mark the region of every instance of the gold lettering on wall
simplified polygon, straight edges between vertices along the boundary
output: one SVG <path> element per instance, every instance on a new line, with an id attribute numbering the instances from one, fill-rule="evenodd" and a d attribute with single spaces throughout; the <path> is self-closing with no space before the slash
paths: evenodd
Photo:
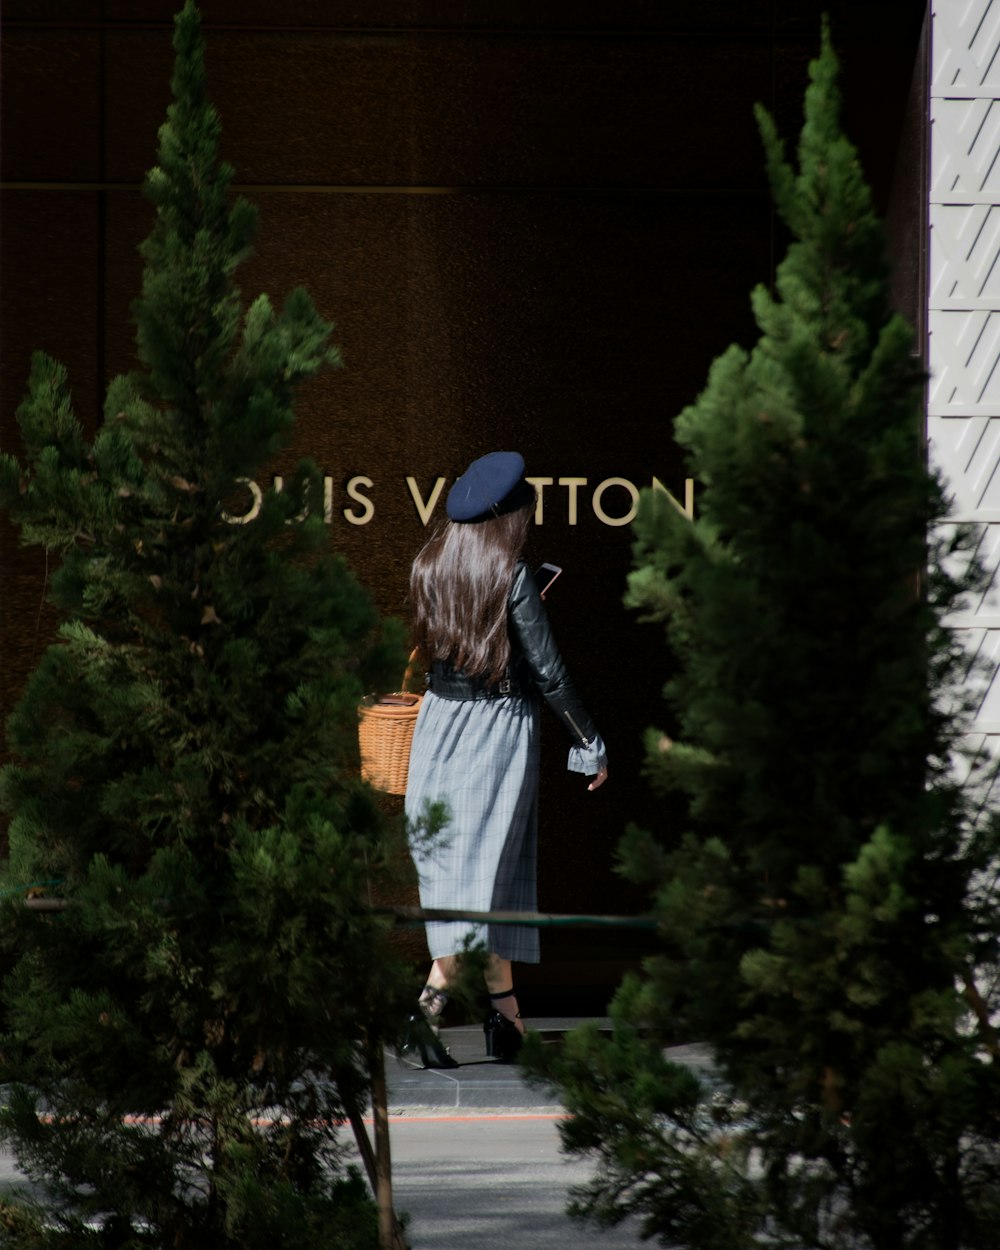
<path id="1" fill-rule="evenodd" d="M 440 496 L 446 481 L 442 476 L 437 478 L 428 501 L 424 501 L 415 478 L 407 475 L 406 481 L 411 495 L 423 525 L 428 525 L 435 506 Z"/>
<path id="2" fill-rule="evenodd" d="M 672 494 L 657 477 L 653 476 L 652 481 L 652 488 L 666 495 L 672 504 L 688 519 L 694 521 L 694 480 L 690 478 L 685 479 L 684 505 L 680 504 Z"/>
<path id="3" fill-rule="evenodd" d="M 253 479 L 243 477 L 238 479 L 239 483 L 246 486 L 250 496 L 250 506 L 245 514 L 234 515 L 224 510 L 222 514 L 222 520 L 234 524 L 248 524 L 258 517 L 262 503 L 263 495 L 261 488 Z"/>
<path id="4" fill-rule="evenodd" d="M 536 505 L 534 521 L 536 525 L 542 525 L 544 522 L 544 493 L 545 487 L 553 483 L 553 478 L 549 477 L 526 476 L 525 480 L 535 487 L 536 493 Z"/>
<path id="5" fill-rule="evenodd" d="M 349 498 L 362 505 L 363 510 L 360 516 L 350 508 L 343 508 L 343 515 L 348 522 L 355 525 L 361 525 L 368 524 L 375 515 L 374 503 L 365 495 L 358 493 L 358 488 L 362 486 L 371 489 L 374 484 L 371 478 L 359 475 L 351 478 L 348 482 L 346 488 Z M 332 485 L 332 479 L 328 477 L 325 481 Z"/>
<path id="6" fill-rule="evenodd" d="M 305 521 L 309 514 L 308 497 L 309 484 L 307 481 L 304 486 L 306 502 L 301 512 L 294 518 L 289 519 L 286 524 Z M 276 492 L 281 492 L 283 489 L 283 477 L 276 475 L 273 479 L 273 487 Z"/>
<path id="7" fill-rule="evenodd" d="M 622 526 L 628 524 L 634 519 L 638 507 L 639 491 L 630 480 L 619 477 L 611 477 L 601 482 L 595 490 L 593 495 L 592 504 L 595 515 L 605 524 L 611 526 Z M 631 505 L 627 513 L 619 517 L 611 517 L 603 508 L 603 497 L 606 490 L 614 486 L 619 486 L 624 488 L 630 493 Z"/>
<path id="8" fill-rule="evenodd" d="M 559 485 L 568 487 L 567 512 L 567 521 L 569 525 L 575 526 L 578 522 L 578 497 L 577 493 L 578 487 L 587 486 L 587 479 L 580 477 L 560 477 L 558 481 Z"/>
<path id="9" fill-rule="evenodd" d="M 534 519 L 536 525 L 544 525 L 547 512 L 549 521 L 563 520 L 571 526 L 578 526 L 589 481 L 585 476 L 534 476 L 525 479 L 535 487 L 537 496 Z M 620 527 L 630 524 L 637 512 L 641 489 L 631 480 L 620 476 L 611 476 L 599 482 L 590 494 L 590 511 L 596 520 L 609 527 Z M 351 525 L 364 526 L 376 519 L 376 504 L 370 493 L 376 488 L 373 478 L 359 474 L 348 479 L 341 487 L 349 502 L 340 508 L 340 515 Z M 435 478 L 426 498 L 416 477 L 407 475 L 405 481 L 418 518 L 425 528 L 431 523 L 449 479 L 440 476 Z M 246 511 L 241 513 L 222 512 L 223 519 L 234 524 L 248 524 L 259 515 L 263 498 L 262 488 L 252 479 L 242 477 L 239 481 L 248 491 Z M 685 479 L 683 504 L 670 492 L 659 478 L 652 476 L 651 489 L 665 495 L 679 512 L 690 520 L 694 520 L 694 479 Z M 323 476 L 323 513 L 326 524 L 333 524 L 336 516 L 337 478 Z M 272 486 L 277 492 L 283 488 L 283 478 L 275 475 Z M 628 504 L 622 512 L 620 501 L 622 491 Z M 546 489 L 557 486 L 563 490 L 554 493 Z"/>

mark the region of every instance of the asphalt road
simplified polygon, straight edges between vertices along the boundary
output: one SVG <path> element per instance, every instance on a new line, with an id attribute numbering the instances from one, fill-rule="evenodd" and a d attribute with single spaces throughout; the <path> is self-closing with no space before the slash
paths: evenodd
<path id="1" fill-rule="evenodd" d="M 390 1128 L 395 1209 L 410 1216 L 407 1236 L 413 1250 L 634 1250 L 642 1244 L 633 1225 L 603 1231 L 570 1219 L 565 1213 L 567 1187 L 587 1180 L 592 1165 L 565 1159 L 560 1153 L 557 1128 L 558 1114 L 518 1115 L 439 1117 L 393 1116 Z"/>

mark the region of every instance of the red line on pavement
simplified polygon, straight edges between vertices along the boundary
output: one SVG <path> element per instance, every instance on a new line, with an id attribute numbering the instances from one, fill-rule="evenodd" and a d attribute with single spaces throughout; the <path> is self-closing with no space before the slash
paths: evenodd
<path id="1" fill-rule="evenodd" d="M 439 1122 L 456 1122 L 468 1120 L 486 1121 L 561 1120 L 570 1118 L 568 1113 L 533 1113 L 523 1114 L 513 1113 L 480 1115 L 471 1113 L 452 1115 L 440 1115 L 396 1114 L 389 1112 L 389 1124 Z"/>

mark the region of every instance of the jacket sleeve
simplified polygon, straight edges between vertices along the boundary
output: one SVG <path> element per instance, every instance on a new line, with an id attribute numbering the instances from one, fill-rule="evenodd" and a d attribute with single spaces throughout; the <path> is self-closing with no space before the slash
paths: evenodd
<path id="1" fill-rule="evenodd" d="M 594 773 L 603 765 L 604 747 L 595 724 L 581 703 L 552 634 L 545 608 L 533 576 L 525 563 L 518 562 L 509 600 L 509 615 L 511 638 L 515 655 L 519 654 L 537 688 L 568 733 L 574 745 L 569 766 L 572 770 Z"/>

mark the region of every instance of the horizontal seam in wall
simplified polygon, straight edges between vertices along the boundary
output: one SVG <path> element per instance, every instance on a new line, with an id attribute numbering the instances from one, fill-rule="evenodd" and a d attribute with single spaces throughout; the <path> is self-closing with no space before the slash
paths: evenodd
<path id="1" fill-rule="evenodd" d="M 677 42 L 720 43 L 720 32 L 717 28 L 689 29 L 665 25 L 641 27 L 573 27 L 543 26 L 533 27 L 399 26 L 371 27 L 339 25 L 281 25 L 203 21 L 200 28 L 206 33 L 230 33 L 260 35 L 314 35 L 344 37 L 417 37 L 428 36 L 490 39 L 525 38 L 620 40 L 654 40 Z M 110 20 L 10 19 L 1 23 L 4 31 L 170 32 L 174 28 L 170 21 Z M 722 39 L 738 42 L 769 44 L 773 41 L 814 43 L 818 32 L 795 27 L 768 28 L 728 28 L 721 32 Z"/>
<path id="2" fill-rule="evenodd" d="M 356 184 L 267 184 L 233 183 L 230 190 L 240 194 L 332 194 L 411 195 L 520 195 L 555 194 L 626 197 L 631 195 L 658 197 L 717 197 L 765 200 L 770 197 L 766 188 L 722 187 L 684 187 L 535 184 L 527 185 L 487 184 L 452 185 Z M 92 182 L 0 181 L 0 191 L 21 191 L 139 193 L 143 187 L 138 183 Z"/>

